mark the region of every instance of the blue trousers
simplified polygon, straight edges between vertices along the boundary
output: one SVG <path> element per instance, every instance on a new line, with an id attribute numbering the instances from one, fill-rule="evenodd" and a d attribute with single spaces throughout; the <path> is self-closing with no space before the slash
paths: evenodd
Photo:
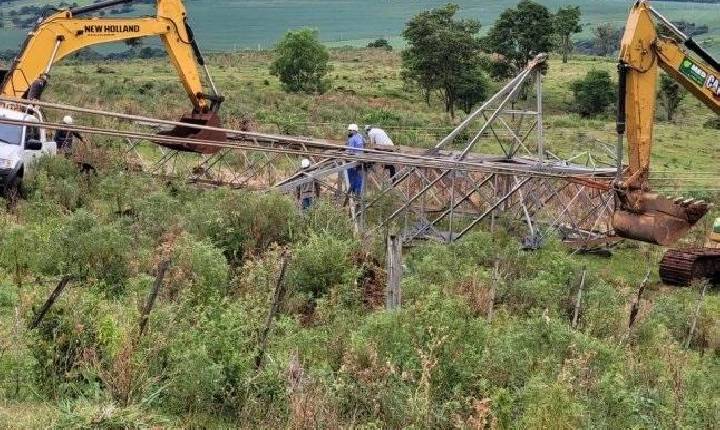
<path id="1" fill-rule="evenodd" d="M 313 198 L 309 197 L 305 197 L 307 198 L 303 198 L 301 204 L 303 210 L 307 210 L 312 206 L 313 202 Z"/>
<path id="2" fill-rule="evenodd" d="M 356 194 L 360 194 L 362 190 L 363 183 L 362 168 L 360 167 L 356 167 L 347 169 L 348 179 L 350 187 L 349 192 Z"/>

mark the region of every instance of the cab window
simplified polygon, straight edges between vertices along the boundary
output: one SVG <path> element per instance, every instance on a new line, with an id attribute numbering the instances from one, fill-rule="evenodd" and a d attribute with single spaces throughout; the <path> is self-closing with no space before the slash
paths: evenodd
<path id="1" fill-rule="evenodd" d="M 31 126 L 27 126 L 26 131 L 25 143 L 26 142 L 32 140 L 41 140 L 40 128 L 39 127 Z"/>

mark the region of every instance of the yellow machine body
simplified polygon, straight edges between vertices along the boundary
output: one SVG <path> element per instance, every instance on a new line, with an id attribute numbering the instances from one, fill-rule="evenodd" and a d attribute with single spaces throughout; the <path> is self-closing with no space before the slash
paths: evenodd
<path id="1" fill-rule="evenodd" d="M 715 112 L 720 114 L 720 72 L 715 62 L 709 63 L 696 55 L 686 46 L 692 42 L 689 38 L 683 43 L 671 37 L 662 37 L 657 34 L 656 23 L 652 16 L 660 17 L 645 0 L 639 0 L 631 9 L 621 43 L 620 54 L 621 79 L 624 79 L 624 102 L 625 114 L 623 120 L 626 127 L 628 164 L 621 181 L 616 184 L 616 210 L 612 224 L 619 236 L 667 246 L 680 238 L 706 213 L 709 207 L 707 203 L 690 199 L 668 199 L 650 191 L 648 181 L 650 170 L 655 114 L 658 68 L 662 68 L 674 79 Z"/>

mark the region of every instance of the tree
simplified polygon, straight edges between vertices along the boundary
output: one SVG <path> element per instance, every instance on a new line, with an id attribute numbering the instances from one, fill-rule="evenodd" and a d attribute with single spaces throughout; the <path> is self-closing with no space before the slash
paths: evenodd
<path id="1" fill-rule="evenodd" d="M 663 73 L 661 76 L 660 85 L 658 92 L 658 97 L 665 110 L 667 120 L 672 121 L 678 108 L 680 103 L 687 93 L 678 83 L 667 75 Z"/>
<path id="2" fill-rule="evenodd" d="M 601 24 L 596 26 L 593 30 L 594 37 L 593 41 L 594 49 L 597 55 L 606 56 L 610 55 L 617 50 L 621 36 L 621 30 L 615 27 L 611 24 Z"/>
<path id="3" fill-rule="evenodd" d="M 139 47 L 143 45 L 143 39 L 138 37 L 136 38 L 130 38 L 125 40 L 124 43 L 128 46 L 135 48 Z"/>
<path id="4" fill-rule="evenodd" d="M 285 91 L 290 92 L 323 93 L 329 88 L 329 82 L 325 77 L 331 69 L 328 51 L 319 41 L 317 31 L 305 28 L 294 31 L 289 31 L 278 44 L 275 51 L 275 58 L 270 67 L 270 73 L 278 77 Z"/>
<path id="5" fill-rule="evenodd" d="M 473 69 L 468 69 L 459 76 L 456 94 L 457 98 L 455 105 L 467 114 L 471 113 L 473 107 L 480 101 L 484 101 L 487 97 L 490 86 L 489 80 L 483 72 L 482 68 L 478 66 Z"/>
<path id="6" fill-rule="evenodd" d="M 494 68 L 492 72 L 496 77 L 505 77 L 512 76 L 524 67 L 535 55 L 545 52 L 549 52 L 554 46 L 555 29 L 552 15 L 546 7 L 529 0 L 521 0 L 515 9 L 511 8 L 507 9 L 503 12 L 490 30 L 484 41 L 486 49 L 491 52 L 502 55 L 510 67 L 500 68 Z"/>
<path id="7" fill-rule="evenodd" d="M 455 16 L 460 8 L 455 4 L 448 4 L 440 8 L 423 12 L 412 18 L 406 25 L 403 35 L 409 46 L 402 54 L 402 75 L 405 82 L 413 83 L 420 87 L 428 104 L 432 92 L 439 91 L 443 96 L 445 111 L 454 117 L 461 85 L 467 88 L 471 79 L 481 79 L 481 74 L 468 74 L 469 70 L 478 70 L 480 62 L 480 42 L 477 36 L 481 26 L 478 21 L 470 19 L 456 19 Z"/>
<path id="8" fill-rule="evenodd" d="M 593 116 L 605 111 L 607 107 L 613 103 L 616 93 L 614 85 L 610 79 L 610 75 L 607 71 L 597 70 L 592 70 L 587 73 L 586 78 L 572 82 L 572 90 L 574 94 L 578 111 L 583 117 Z"/>
<path id="9" fill-rule="evenodd" d="M 560 38 L 560 48 L 562 55 L 562 59 L 563 63 L 567 63 L 568 55 L 572 50 L 573 46 L 571 40 L 571 35 L 581 32 L 582 28 L 579 23 L 581 14 L 579 6 L 569 6 L 565 7 L 560 7 L 555 17 L 555 30 Z"/>
<path id="10" fill-rule="evenodd" d="M 393 49 L 392 44 L 391 46 L 387 39 L 382 38 L 380 38 L 376 40 L 367 44 L 368 49 L 369 48 L 382 48 L 388 51 L 392 51 Z"/>

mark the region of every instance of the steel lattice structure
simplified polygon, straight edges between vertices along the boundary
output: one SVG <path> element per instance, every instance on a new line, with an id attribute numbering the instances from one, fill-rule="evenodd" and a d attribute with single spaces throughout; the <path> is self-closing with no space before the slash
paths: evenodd
<path id="1" fill-rule="evenodd" d="M 118 149 L 136 170 L 161 177 L 180 179 L 201 185 L 251 189 L 261 192 L 271 190 L 292 193 L 305 181 L 319 181 L 326 195 L 339 206 L 347 208 L 359 235 L 399 233 L 406 244 L 423 238 L 451 242 L 461 238 L 481 225 L 492 230 L 500 226 L 511 229 L 522 238 L 525 248 L 536 248 L 548 234 L 558 233 L 563 240 L 583 248 L 603 246 L 613 241 L 610 219 L 615 207 L 610 185 L 617 169 L 573 164 L 574 157 L 562 160 L 549 150 L 544 137 L 542 101 L 542 82 L 546 56 L 540 55 L 430 150 L 406 148 L 391 152 L 371 148 L 359 153 L 349 153 L 337 142 L 206 127 L 227 133 L 228 141 L 223 143 L 165 137 L 153 132 L 128 131 L 46 123 L 48 129 L 69 129 L 82 133 L 122 139 L 126 144 Z M 172 126 L 179 123 L 44 102 L 23 102 L 44 108 L 110 117 L 137 125 Z M 212 155 L 205 155 L 169 149 L 156 145 L 178 141 L 218 147 Z M 349 194 L 346 171 L 351 167 L 360 167 L 365 177 L 363 191 L 357 195 Z M 296 174 L 299 158 L 308 157 L 314 164 L 300 174 Z M 393 179 L 387 177 L 382 165 L 393 164 L 399 170 Z"/>

